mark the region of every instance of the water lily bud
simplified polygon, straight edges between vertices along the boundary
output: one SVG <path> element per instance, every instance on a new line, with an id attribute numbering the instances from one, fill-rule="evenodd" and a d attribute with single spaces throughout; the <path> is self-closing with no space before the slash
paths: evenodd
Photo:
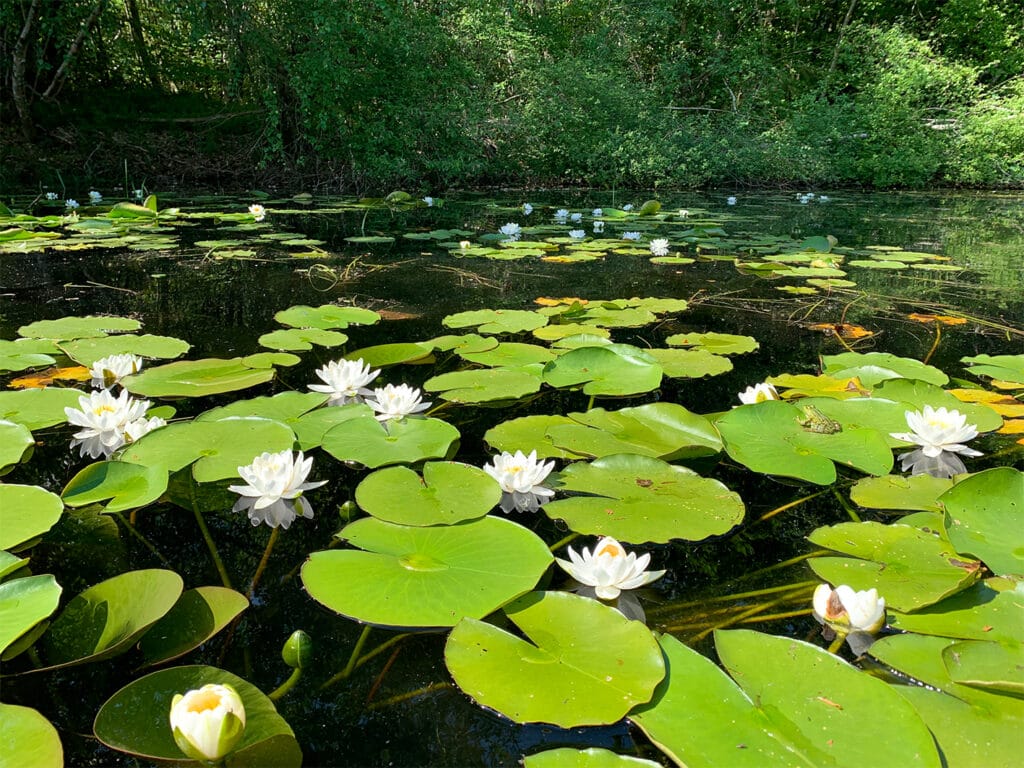
<path id="1" fill-rule="evenodd" d="M 340 519 L 345 523 L 349 522 L 357 516 L 358 512 L 358 507 L 354 501 L 349 500 L 340 505 L 338 511 Z"/>
<path id="2" fill-rule="evenodd" d="M 192 690 L 183 695 L 177 693 L 173 698 L 170 713 L 170 724 L 176 744 L 184 754 L 195 760 L 214 761 L 222 758 L 233 750 L 243 735 L 246 719 L 243 703 L 234 689 L 230 685 L 208 684 L 196 690 Z"/>
<path id="3" fill-rule="evenodd" d="M 813 596 L 813 611 L 816 619 L 838 630 L 845 632 L 855 631 L 871 633 L 876 632 L 885 625 L 886 615 L 884 598 L 880 598 L 876 589 L 856 592 L 848 585 L 840 585 L 833 590 L 827 583 L 817 587 Z"/>
<path id="4" fill-rule="evenodd" d="M 282 658 L 287 665 L 294 669 L 304 669 L 311 664 L 313 656 L 313 642 L 310 636 L 302 630 L 296 630 L 288 639 L 282 649 Z"/>

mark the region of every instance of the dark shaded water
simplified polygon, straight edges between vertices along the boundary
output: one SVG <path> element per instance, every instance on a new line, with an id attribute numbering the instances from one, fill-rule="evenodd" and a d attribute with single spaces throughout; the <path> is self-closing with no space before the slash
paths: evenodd
<path id="1" fill-rule="evenodd" d="M 0 255 L 0 338 L 13 338 L 19 326 L 38 319 L 104 313 L 139 317 L 146 333 L 177 336 L 194 344 L 189 357 L 232 356 L 259 351 L 258 335 L 278 327 L 272 314 L 295 304 L 350 303 L 403 316 L 369 328 L 350 328 L 348 349 L 392 341 L 415 341 L 447 333 L 439 321 L 449 313 L 476 308 L 532 308 L 536 296 L 579 296 L 593 300 L 652 296 L 690 299 L 692 308 L 653 328 L 614 332 L 614 339 L 643 345 L 686 330 L 749 334 L 761 341 L 759 352 L 734 358 L 735 371 L 709 379 L 671 381 L 656 395 L 606 403 L 606 407 L 632 406 L 661 397 L 705 414 L 730 407 L 738 391 L 770 374 L 816 372 L 819 355 L 844 351 L 836 339 L 809 328 L 812 323 L 857 323 L 876 334 L 855 348 L 923 358 L 935 339 L 932 327 L 906 320 L 908 312 L 953 310 L 971 315 L 971 323 L 948 330 L 930 362 L 951 371 L 963 355 L 1019 353 L 1024 347 L 1024 206 L 1018 197 L 944 194 L 834 195 L 829 204 L 801 205 L 791 195 L 741 196 L 737 207 L 726 208 L 724 195 L 664 199 L 664 210 L 702 208 L 719 215 L 728 234 L 834 235 L 842 246 L 882 245 L 946 255 L 965 272 L 849 270 L 857 287 L 799 297 L 774 290 L 781 283 L 739 273 L 730 259 L 679 266 L 652 265 L 645 257 L 611 255 L 597 262 L 570 264 L 456 258 L 426 241 L 402 239 L 402 232 L 450 228 L 492 233 L 506 221 L 534 223 L 482 196 L 452 197 L 444 208 L 271 214 L 273 228 L 324 241 L 319 258 L 294 259 L 272 243 L 256 245 L 258 260 L 221 259 L 196 242 L 230 236 L 210 220 L 178 229 L 183 247 L 167 252 L 100 250 Z M 635 744 L 628 725 L 567 731 L 545 726 L 516 726 L 481 709 L 448 683 L 441 633 L 411 636 L 359 667 L 349 680 L 318 690 L 347 660 L 361 629 L 314 604 L 302 590 L 296 570 L 310 552 L 327 547 L 342 524 L 335 511 L 366 473 L 323 461 L 313 475 L 332 481 L 316 500 L 318 515 L 282 535 L 260 590 L 225 655 L 220 637 L 188 659 L 231 669 L 269 692 L 290 672 L 279 660 L 280 646 L 294 629 L 305 629 L 316 642 L 317 665 L 277 707 L 296 732 L 308 765 L 509 766 L 542 747 L 597 745 L 662 760 L 642 737 Z M 726 463 L 695 467 L 741 493 L 748 508 L 744 525 L 720 541 L 655 546 L 653 567 L 670 569 L 646 601 L 651 628 L 667 630 L 709 652 L 704 601 L 730 593 L 812 579 L 805 564 L 763 574 L 757 572 L 808 551 L 804 537 L 817 525 L 848 519 L 831 492 L 762 523 L 761 515 L 809 493 L 806 487 L 752 475 Z M 107 752 L 90 738 L 92 718 L 101 703 L 131 677 L 130 656 L 34 678 L 4 680 L 4 700 L 36 706 L 60 728 L 71 765 L 132 765 L 132 758 Z M 55 573 L 67 596 L 126 568 L 161 567 L 161 562 L 111 521 L 68 516 L 33 552 L 33 570 Z M 167 505 L 141 511 L 136 524 L 192 586 L 219 582 L 190 514 Z M 242 580 L 255 569 L 268 534 L 230 515 L 210 516 L 210 526 L 230 572 Z M 38 483 L 57 492 L 79 463 L 67 455 L 67 430 L 49 430 L 30 464 L 16 468 L 4 481 Z M 445 415 L 463 432 L 460 460 L 480 464 L 486 460 L 482 432 L 497 422 L 530 412 L 526 405 L 505 410 L 459 409 Z M 503 200 L 512 206 L 540 203 L 580 210 L 627 202 L 608 193 L 534 194 Z M 272 384 L 243 396 L 306 388 L 314 368 L 341 353 L 317 348 Z M 818 627 L 807 615 L 745 625 L 802 638 Z M 583 394 L 557 393 L 543 399 L 543 413 L 586 408 Z M 541 531 L 549 542 L 562 537 L 558 525 L 540 516 L 520 521 Z M 370 246 L 345 242 L 350 235 L 397 234 L 396 243 Z M 165 205 L 214 210 L 223 203 L 160 200 Z M 412 384 L 433 373 L 409 367 L 402 375 Z M 394 635 L 375 630 L 367 649 Z M 205 410 L 219 399 L 181 406 Z"/>

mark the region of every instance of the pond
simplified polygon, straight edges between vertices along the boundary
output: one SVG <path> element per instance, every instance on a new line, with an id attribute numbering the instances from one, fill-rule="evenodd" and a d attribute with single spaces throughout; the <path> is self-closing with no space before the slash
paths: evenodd
<path id="1" fill-rule="evenodd" d="M 382 198 L 152 196 L 132 202 L 101 199 L 72 211 L 59 200 L 19 196 L 0 210 L 0 409 L 3 528 L 0 606 L 12 620 L 4 638 L 2 715 L 24 743 L 44 744 L 71 765 L 144 765 L 181 758 L 167 724 L 171 696 L 210 681 L 238 686 L 250 720 L 229 765 L 517 765 L 620 765 L 597 747 L 663 765 L 712 754 L 719 764 L 783 765 L 797 748 L 809 762 L 927 764 L 969 765 L 973 739 L 985 739 L 992 765 L 1013 764 L 1012 723 L 1023 715 L 1018 672 L 1024 629 L 1021 442 L 1024 406 L 1024 206 L 1020 197 L 956 193 L 660 195 L 599 191 L 536 191 L 423 199 L 399 193 Z M 89 456 L 68 447 L 74 431 L 65 412 L 92 388 L 89 367 L 108 354 L 139 354 L 142 368 L 96 384 L 144 400 L 166 424 Z M 239 469 L 261 454 L 301 449 L 313 463 L 302 499 L 314 512 L 284 529 L 250 523 L 238 505 Z M 650 560 L 648 577 L 601 601 L 551 559 L 597 551 L 601 535 Z M 885 629 L 868 633 L 811 611 L 822 581 L 886 598 Z M 908 413 L 944 408 L 966 417 L 935 462 L 909 458 Z M 329 405 L 318 370 L 343 357 L 382 371 L 356 403 Z M 499 488 L 503 450 L 554 463 L 513 497 Z M 388 420 L 381 386 L 419 387 L 430 408 Z M 941 666 L 955 644 L 976 666 Z M 767 380 L 759 401 L 741 405 L 738 393 Z M 951 694 L 972 705 L 952 716 L 943 707 Z M 281 649 L 297 629 L 309 636 L 284 654 Z"/>

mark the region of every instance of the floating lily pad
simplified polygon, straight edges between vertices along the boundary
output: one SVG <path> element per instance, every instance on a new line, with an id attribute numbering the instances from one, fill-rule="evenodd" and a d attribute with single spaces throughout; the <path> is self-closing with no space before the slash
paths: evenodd
<path id="1" fill-rule="evenodd" d="M 12 643 L 50 615 L 57 609 L 62 588 L 50 574 L 18 578 L 0 583 L 0 652 L 6 651 Z"/>
<path id="2" fill-rule="evenodd" d="M 551 341 L 582 335 L 607 339 L 611 336 L 608 329 L 577 323 L 566 323 L 564 324 L 552 324 L 533 330 L 532 335 L 540 340 Z"/>
<path id="3" fill-rule="evenodd" d="M 629 620 L 617 611 L 595 600 L 561 592 L 533 592 L 505 607 L 506 614 L 527 638 L 523 639 L 491 624 L 466 618 L 457 625 L 446 642 L 445 661 L 457 685 L 481 705 L 494 709 L 518 723 L 543 722 L 565 727 L 615 723 L 628 713 L 630 709 L 649 700 L 666 671 L 661 652 L 653 635 L 641 622 Z"/>
<path id="4" fill-rule="evenodd" d="M 478 403 L 511 400 L 515 400 L 539 391 L 542 385 L 540 364 L 515 368 L 492 368 L 450 372 L 433 377 L 424 382 L 423 389 L 430 392 L 438 392 L 443 399 L 453 402 L 466 403 Z"/>
<path id="5" fill-rule="evenodd" d="M 10 340 L 0 339 L 0 371 L 8 371 L 15 372 L 33 368 L 45 367 L 55 364 L 56 360 L 52 355 L 58 354 L 59 350 L 53 342 L 47 339 L 28 339 Z"/>
<path id="6" fill-rule="evenodd" d="M 733 370 L 733 364 L 728 358 L 702 349 L 673 349 L 653 348 L 645 351 L 655 359 L 662 368 L 665 376 L 672 378 L 700 378 L 706 376 L 714 376 Z"/>
<path id="7" fill-rule="evenodd" d="M 551 519 L 563 519 L 573 531 L 599 536 L 608 536 L 630 543 L 655 542 L 664 543 L 674 539 L 697 541 L 711 536 L 724 534 L 741 521 L 745 512 L 741 498 L 718 481 L 702 477 L 691 470 L 648 457 L 631 454 L 619 454 L 598 459 L 590 463 L 576 462 L 561 472 L 559 491 L 582 493 L 548 502 L 541 508 Z"/>
<path id="8" fill-rule="evenodd" d="M 479 353 L 494 349 L 499 345 L 499 341 L 492 337 L 484 337 L 477 334 L 463 334 L 459 335 L 445 335 L 433 338 L 429 343 L 436 351 L 453 351 L 460 355 Z"/>
<path id="9" fill-rule="evenodd" d="M 121 334 L 117 335 L 65 341 L 60 344 L 60 348 L 73 360 L 86 367 L 91 367 L 94 362 L 108 356 L 118 354 L 132 354 L 148 358 L 173 359 L 188 352 L 191 345 L 184 341 L 173 337 L 150 335 Z"/>
<path id="10" fill-rule="evenodd" d="M 680 405 L 664 402 L 613 411 L 598 408 L 582 413 L 570 413 L 571 422 L 551 425 L 545 431 L 545 436 L 557 446 L 577 455 L 598 457 L 621 453 L 628 453 L 659 458 L 666 461 L 717 454 L 723 447 L 718 431 L 705 417 L 692 413 Z"/>
<path id="11" fill-rule="evenodd" d="M 629 718 L 680 766 L 729 766 L 756 768 L 833 765 L 851 768 L 866 765 L 941 765 L 927 728 L 892 688 L 819 648 L 800 641 L 746 631 L 718 632 L 715 636 L 720 656 L 735 681 L 713 662 L 666 634 L 659 639 L 667 660 L 668 674 L 651 703 L 637 708 Z M 864 740 L 863 733 L 876 735 Z"/>
<path id="12" fill-rule="evenodd" d="M 180 361 L 143 369 L 140 373 L 121 379 L 122 386 L 133 394 L 149 397 L 197 397 L 236 391 L 259 385 L 271 380 L 275 374 L 273 368 L 257 368 L 246 365 L 242 358 L 220 359 L 208 359 Z"/>
<path id="13" fill-rule="evenodd" d="M 315 308 L 303 305 L 298 305 L 278 312 L 274 315 L 274 319 L 281 324 L 295 328 L 340 329 L 346 329 L 351 325 L 370 325 L 378 323 L 381 319 L 379 314 L 373 311 L 356 307 L 346 307 L 335 305 L 323 305 Z"/>
<path id="14" fill-rule="evenodd" d="M 59 666 L 97 661 L 126 651 L 157 621 L 169 611 L 181 594 L 183 583 L 180 575 L 168 570 L 151 569 L 125 572 L 91 587 L 72 599 L 54 621 L 44 638 L 46 658 L 50 665 Z"/>
<path id="15" fill-rule="evenodd" d="M 925 684 L 894 686 L 894 690 L 909 701 L 931 730 L 943 754 L 947 766 L 958 768 L 976 765 L 980 754 L 988 767 L 1012 768 L 1020 763 L 1019 723 L 1024 719 L 1024 700 L 959 684 L 952 679 L 943 661 L 944 654 L 956 642 L 945 638 L 908 634 L 884 638 L 872 645 L 869 653 L 880 661 Z"/>
<path id="16" fill-rule="evenodd" d="M 313 598 L 337 613 L 371 624 L 400 627 L 452 627 L 465 617 L 479 619 L 534 587 L 553 559 L 542 539 L 509 520 L 489 516 L 455 525 L 426 527 L 401 526 L 366 517 L 346 526 L 338 535 L 359 549 L 314 552 L 302 567 L 302 583 Z"/>
<path id="17" fill-rule="evenodd" d="M 147 666 L 162 663 L 179 657 L 210 639 L 223 629 L 249 606 L 249 601 L 245 596 L 229 588 L 213 586 L 205 586 L 187 590 L 182 593 L 173 607 L 144 634 L 139 645 Z"/>
<path id="18" fill-rule="evenodd" d="M 14 549 L 49 531 L 60 518 L 63 511 L 63 504 L 58 496 L 38 486 L 10 484 L 0 484 L 0 550 Z"/>
<path id="19" fill-rule="evenodd" d="M 264 370 L 268 370 L 277 366 L 286 367 L 290 367 L 296 365 L 301 362 L 301 358 L 288 352 L 263 352 L 247 355 L 239 359 L 241 364 L 249 368 Z"/>
<path id="20" fill-rule="evenodd" d="M 1018 695 L 1024 694 L 1024 646 L 1020 643 L 1001 643 L 988 641 L 966 640 L 946 647 L 943 651 L 943 661 L 953 682 L 987 690 Z"/>
<path id="21" fill-rule="evenodd" d="M 358 505 L 376 518 L 397 524 L 417 526 L 451 524 L 484 516 L 498 504 L 502 495 L 501 489 L 491 476 L 479 468 L 455 462 L 428 462 L 423 465 L 422 478 L 408 467 L 394 467 L 380 470 L 369 475 L 357 487 L 355 497 Z"/>
<path id="22" fill-rule="evenodd" d="M 968 365 L 967 371 L 977 376 L 984 376 L 998 380 L 1018 383 L 1024 385 L 1024 354 L 1014 355 L 1000 355 L 992 356 L 984 354 L 975 356 L 962 357 L 960 361 Z"/>
<path id="23" fill-rule="evenodd" d="M 390 236 L 351 236 L 345 238 L 346 242 L 361 244 L 390 244 L 395 242 L 395 238 Z"/>
<path id="24" fill-rule="evenodd" d="M 298 447 L 304 451 L 320 446 L 326 433 L 342 422 L 359 417 L 373 416 L 373 411 L 363 403 L 352 403 L 344 406 L 334 406 L 316 409 L 303 414 L 296 420 L 290 418 L 286 419 L 277 419 L 288 424 L 294 430 L 298 443 Z"/>
<path id="25" fill-rule="evenodd" d="M 898 401 L 908 405 L 905 410 L 921 410 L 925 404 L 930 405 L 934 408 L 941 407 L 958 411 L 966 416 L 967 423 L 975 425 L 980 432 L 996 430 L 1002 426 L 1002 418 L 997 412 L 983 404 L 962 402 L 949 392 L 935 385 L 920 380 L 902 379 L 889 379 L 882 382 L 874 390 L 873 397 Z M 895 431 L 902 432 L 906 431 L 905 415 L 904 420 Z"/>
<path id="26" fill-rule="evenodd" d="M 449 449 L 459 437 L 459 431 L 445 421 L 431 418 L 409 418 L 389 421 L 386 426 L 372 416 L 362 415 L 345 421 L 330 429 L 322 438 L 322 448 L 340 461 L 356 461 L 371 468 L 400 463 L 413 463 L 427 459 L 441 459 L 447 457 Z"/>
<path id="27" fill-rule="evenodd" d="M 943 493 L 953 487 L 953 480 L 948 478 L 937 478 L 927 474 L 913 476 L 889 475 L 882 477 L 865 477 L 857 481 L 850 490 L 851 500 L 862 507 L 874 509 L 940 511 L 941 507 L 938 500 Z"/>
<path id="28" fill-rule="evenodd" d="M 626 755 L 620 755 L 605 749 L 595 748 L 580 750 L 566 748 L 551 749 L 525 756 L 523 762 L 525 768 L 659 768 L 660 764 L 647 760 Z"/>
<path id="29" fill-rule="evenodd" d="M 192 474 L 197 482 L 210 482 L 238 477 L 237 467 L 250 464 L 254 458 L 264 452 L 276 452 L 291 449 L 295 438 L 291 429 L 280 422 L 254 417 L 230 417 L 219 421 L 196 421 L 175 423 L 154 431 L 126 447 L 120 455 L 120 461 L 175 472 L 192 464 Z"/>
<path id="30" fill-rule="evenodd" d="M 4 768 L 17 768 L 21 766 L 45 766 L 49 768 L 64 768 L 63 750 L 59 734 L 52 724 L 35 709 L 16 705 L 0 703 L 0 730 L 3 734 L 2 744 L 3 748 L 0 764 Z"/>
<path id="31" fill-rule="evenodd" d="M 39 389 L 0 392 L 0 419 L 24 425 L 30 431 L 67 422 L 64 407 L 78 408 L 78 399 L 84 394 L 76 389 L 50 387 Z"/>
<path id="32" fill-rule="evenodd" d="M 956 551 L 981 559 L 994 574 L 1024 576 L 1024 473 L 1009 467 L 998 467 L 975 474 L 959 483 L 940 497 L 939 502 L 946 511 L 946 532 Z"/>
<path id="33" fill-rule="evenodd" d="M 486 334 L 516 333 L 526 331 L 533 331 L 549 323 L 546 317 L 535 312 L 520 310 L 496 310 L 486 309 L 458 313 L 446 316 L 441 323 L 447 327 L 454 328 L 476 327 L 479 333 Z"/>
<path id="34" fill-rule="evenodd" d="M 912 613 L 889 612 L 889 624 L 897 629 L 915 633 L 948 637 L 1012 643 L 1020 641 L 1022 621 L 1024 614 L 1024 595 L 1012 589 L 996 590 L 991 586 L 997 579 L 990 579 L 985 582 L 975 584 L 935 604 Z"/>
<path id="35" fill-rule="evenodd" d="M 855 590 L 877 589 L 890 607 L 901 612 L 914 611 L 933 604 L 969 586 L 981 577 L 981 564 L 965 555 L 959 554 L 939 536 L 902 524 L 885 525 L 874 522 L 861 522 L 819 527 L 808 538 L 812 543 L 851 556 L 847 558 L 826 556 L 811 558 L 808 563 L 818 576 L 834 585 L 847 584 Z"/>
<path id="36" fill-rule="evenodd" d="M 20 327 L 17 332 L 23 337 L 65 340 L 105 336 L 110 333 L 137 331 L 142 326 L 140 321 L 128 318 L 109 316 L 96 316 L 76 317 L 72 316 L 53 320 L 42 320 Z"/>
<path id="37" fill-rule="evenodd" d="M 557 355 L 551 349 L 531 344 L 504 342 L 486 350 L 458 350 L 459 356 L 472 363 L 490 367 L 516 367 L 539 363 L 546 363 L 554 359 Z"/>
<path id="38" fill-rule="evenodd" d="M 433 347 L 428 343 L 392 343 L 358 349 L 345 355 L 345 359 L 352 360 L 362 359 L 366 365 L 374 368 L 406 363 L 416 364 L 433 362 Z"/>
<path id="39" fill-rule="evenodd" d="M 30 446 L 34 445 L 34 439 L 30 430 L 24 425 L 8 421 L 0 420 L 0 473 L 9 466 L 19 463 Z"/>
<path id="40" fill-rule="evenodd" d="M 196 421 L 216 421 L 231 417 L 257 417 L 281 422 L 293 426 L 299 418 L 324 404 L 328 400 L 328 395 L 315 392 L 305 392 L 289 391 L 270 396 L 237 400 L 227 405 L 206 411 L 199 415 Z"/>
<path id="41" fill-rule="evenodd" d="M 314 344 L 328 348 L 340 346 L 348 341 L 348 335 L 334 331 L 315 328 L 293 328 L 291 329 L 273 331 L 259 336 L 258 343 L 262 346 L 270 349 L 296 351 L 310 350 Z"/>
<path id="42" fill-rule="evenodd" d="M 288 723 L 279 715 L 270 699 L 248 681 L 227 671 L 207 666 L 183 666 L 158 671 L 135 680 L 117 692 L 99 709 L 94 724 L 94 731 L 97 738 L 110 748 L 136 756 L 148 761 L 183 761 L 184 757 L 174 740 L 168 721 L 173 695 L 201 688 L 204 684 L 228 684 L 237 692 L 242 701 L 246 715 L 246 726 L 237 748 L 225 759 L 225 768 L 260 768 L 265 765 L 280 768 L 299 768 L 302 762 L 301 750 Z"/>
<path id="43" fill-rule="evenodd" d="M 572 419 L 559 415 L 533 415 L 505 421 L 488 430 L 484 436 L 485 441 L 495 449 L 512 453 L 519 451 L 526 453 L 536 450 L 538 458 L 583 458 L 583 454 L 577 454 L 556 446 L 547 434 L 550 427 L 558 425 L 571 425 L 575 423 Z"/>
<path id="44" fill-rule="evenodd" d="M 902 378 L 918 380 L 941 386 L 948 384 L 948 376 L 940 370 L 914 359 L 901 357 L 888 353 L 877 352 L 867 353 L 846 352 L 838 355 L 826 355 L 822 357 L 824 373 L 835 378 L 857 378 L 865 385 L 871 387 L 884 380 Z"/>
<path id="45" fill-rule="evenodd" d="M 168 487 L 168 470 L 161 466 L 152 467 L 117 461 L 100 461 L 87 466 L 71 479 L 62 492 L 62 499 L 68 506 L 77 507 L 109 500 L 105 507 L 106 512 L 118 512 L 143 507 L 157 500 Z"/>
<path id="46" fill-rule="evenodd" d="M 694 347 L 719 355 L 744 354 L 756 351 L 760 345 L 753 337 L 713 332 L 703 333 L 675 334 L 666 338 L 666 343 L 671 346 Z"/>
<path id="47" fill-rule="evenodd" d="M 816 432 L 801 423 L 809 417 L 797 406 L 781 401 L 767 401 L 732 409 L 715 422 L 730 456 L 754 471 L 797 478 L 821 485 L 829 485 L 837 479 L 834 461 L 874 475 L 888 475 L 893 465 L 893 455 L 884 435 L 872 429 L 845 429 L 831 433 Z"/>
<path id="48" fill-rule="evenodd" d="M 585 347 L 571 350 L 544 366 L 543 377 L 544 382 L 555 388 L 582 387 L 584 394 L 617 396 L 646 393 L 659 387 L 662 376 L 662 369 L 651 355 L 635 347 L 623 344 L 614 344 L 600 347 Z"/>

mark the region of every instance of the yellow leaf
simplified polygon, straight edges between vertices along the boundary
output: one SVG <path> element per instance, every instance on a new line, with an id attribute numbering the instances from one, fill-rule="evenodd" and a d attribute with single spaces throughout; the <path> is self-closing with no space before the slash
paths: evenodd
<path id="1" fill-rule="evenodd" d="M 978 389 L 954 389 L 949 392 L 963 402 L 983 404 L 1002 416 L 1007 417 L 1024 417 L 1024 404 L 1012 397 L 999 393 Z"/>
<path id="2" fill-rule="evenodd" d="M 533 302 L 539 305 L 551 307 L 555 306 L 564 305 L 570 306 L 575 303 L 586 305 L 589 301 L 580 298 L 572 297 L 555 298 L 545 297 L 538 297 Z M 565 260 L 564 257 L 549 257 L 543 260 L 550 261 L 554 261 Z"/>
<path id="3" fill-rule="evenodd" d="M 1020 418 L 1006 420 L 998 432 L 1004 434 L 1024 434 L 1024 419 Z"/>
<path id="4" fill-rule="evenodd" d="M 911 313 L 907 317 L 912 320 L 923 323 L 937 323 L 945 325 L 959 325 L 966 324 L 967 320 L 961 317 L 915 313 Z"/>
<path id="5" fill-rule="evenodd" d="M 58 380 L 81 382 L 91 380 L 90 370 L 82 366 L 72 366 L 64 368 L 51 368 L 41 372 L 20 377 L 10 382 L 9 387 L 14 389 L 43 388 L 49 386 Z"/>
<path id="6" fill-rule="evenodd" d="M 873 336 L 874 332 L 868 330 L 858 325 L 842 323 L 820 323 L 809 326 L 811 330 L 818 330 L 830 335 L 837 335 L 845 339 L 858 339 Z"/>

